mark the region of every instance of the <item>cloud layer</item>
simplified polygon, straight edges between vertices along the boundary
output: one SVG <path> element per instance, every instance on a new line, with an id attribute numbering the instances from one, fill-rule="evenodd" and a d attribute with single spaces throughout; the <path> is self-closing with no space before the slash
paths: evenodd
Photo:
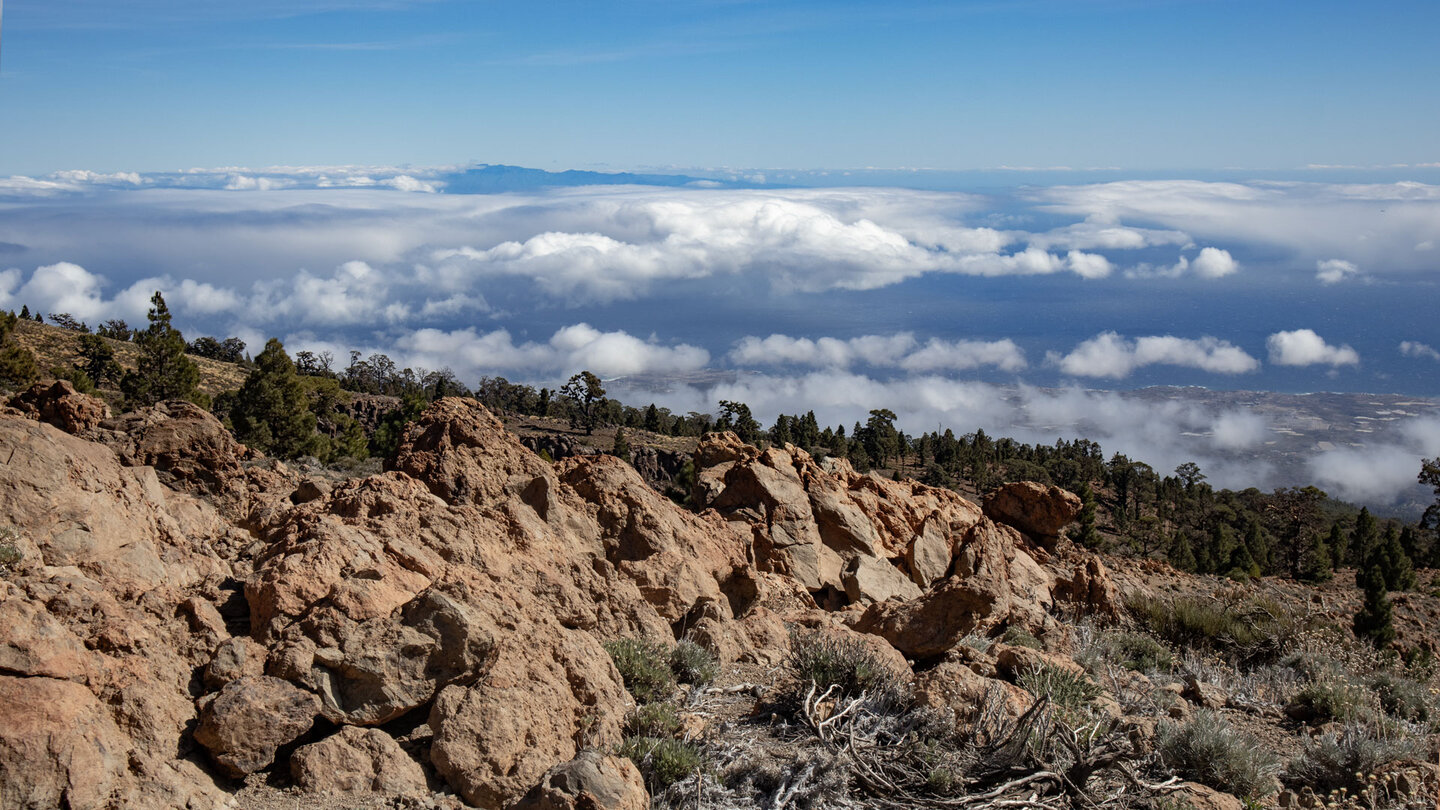
<path id="1" fill-rule="evenodd" d="M 152 291 L 162 289 L 186 334 L 237 335 L 256 346 L 274 334 L 295 350 L 386 352 L 404 367 L 450 367 L 467 382 L 486 374 L 548 384 L 586 368 L 605 376 L 731 374 L 736 382 L 705 390 L 677 388 L 669 395 L 686 410 L 713 410 L 716 398 L 744 398 L 761 415 L 815 408 L 833 423 L 853 421 L 879 405 L 906 412 L 907 430 L 985 427 L 1037 441 L 1085 434 L 1165 469 L 1191 457 L 1240 484 L 1263 480 L 1266 471 L 1240 459 L 1274 437 L 1265 416 L 1241 408 L 1207 409 L 1067 388 L 1077 379 L 1265 388 L 1275 378 L 1313 390 L 1341 369 L 1340 383 L 1379 385 L 1386 362 L 1413 380 L 1414 361 L 1440 359 L 1414 302 L 1428 300 L 1440 230 L 1440 188 L 1415 184 L 1128 182 L 980 194 L 871 188 L 580 187 L 492 194 L 446 193 L 452 170 L 357 167 L 227 168 L 166 174 L 63 172 L 40 178 L 0 178 L 0 307 L 69 313 L 92 324 L 115 317 L 142 324 Z M 1353 303 L 1359 295 L 1391 303 L 1380 323 Z M 1342 477 L 1343 455 L 1322 468 L 1335 487 L 1364 488 Z M 1396 471 L 1399 461 L 1350 450 Z"/>

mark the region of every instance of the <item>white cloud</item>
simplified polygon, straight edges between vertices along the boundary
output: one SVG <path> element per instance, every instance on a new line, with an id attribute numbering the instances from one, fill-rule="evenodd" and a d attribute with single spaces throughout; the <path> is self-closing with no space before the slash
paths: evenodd
<path id="1" fill-rule="evenodd" d="M 1211 427 L 1211 437 L 1215 446 L 1223 450 L 1241 450 L 1261 444 L 1268 435 L 1269 423 L 1261 414 L 1241 410 L 1232 410 L 1221 413 Z"/>
<path id="2" fill-rule="evenodd" d="M 1043 210 L 1073 215 L 1100 222 L 1153 225 L 1182 231 L 1201 241 L 1260 246 L 1294 257 L 1291 266 L 1337 258 L 1390 275 L 1426 273 L 1434 268 L 1413 246 L 1440 241 L 1440 186 L 1409 182 L 1385 184 L 1340 184 L 1281 182 L 1226 183 L 1185 180 L 1131 181 L 1034 189 L 1025 194 Z M 1225 269 L 1226 263 L 1216 263 L 1213 269 Z"/>
<path id="3" fill-rule="evenodd" d="M 1010 372 L 1022 370 L 1027 366 L 1023 350 L 1011 339 L 992 341 L 974 341 L 966 340 L 948 341 L 932 338 L 921 348 L 902 359 L 899 365 L 906 370 L 915 372 L 950 370 L 966 370 L 987 366 Z"/>
<path id="4" fill-rule="evenodd" d="M 1184 246 L 1193 241 L 1189 235 L 1180 230 L 1162 230 L 1132 227 L 1098 217 L 1091 217 L 1085 221 L 1027 236 L 1026 240 L 1030 246 L 1045 250 L 1056 248 L 1074 250 L 1135 250 L 1150 247 L 1170 245 Z"/>
<path id="5" fill-rule="evenodd" d="M 409 316 L 409 308 L 405 303 L 391 299 L 389 295 L 389 281 L 383 273 L 363 261 L 349 261 L 341 265 L 328 277 L 320 277 L 303 270 L 287 282 L 275 281 L 257 284 L 249 303 L 249 316 L 260 321 L 272 321 L 278 317 L 291 317 L 312 325 L 348 325 L 378 322 L 401 322 Z"/>
<path id="6" fill-rule="evenodd" d="M 860 193 L 774 192 L 613 191 L 570 192 L 563 212 L 570 228 L 545 230 L 523 239 L 509 239 L 489 247 L 441 248 L 432 253 L 429 260 L 441 267 L 458 264 L 471 274 L 529 277 L 547 294 L 572 300 L 613 301 L 638 297 L 657 282 L 753 273 L 778 291 L 869 290 L 896 284 L 931 272 L 987 276 L 1048 274 L 1069 270 L 1094 278 L 1110 271 L 1105 257 L 1073 251 L 1065 258 L 1034 247 L 1007 254 L 998 251 L 1008 240 L 997 232 L 936 223 L 933 214 L 905 215 L 892 192 L 870 198 Z M 893 224 L 866 215 L 905 216 Z"/>
<path id="7" fill-rule="evenodd" d="M 31 307 L 32 310 L 45 313 L 67 313 L 82 321 L 98 321 L 109 310 L 101 294 L 105 279 L 74 263 L 61 262 L 37 268 L 29 280 L 14 293 L 13 299 Z"/>
<path id="8" fill-rule="evenodd" d="M 1440 361 L 1440 352 L 1428 344 L 1411 341 L 1402 341 L 1399 345 L 1399 350 L 1402 355 L 1409 357 L 1435 360 Z"/>
<path id="9" fill-rule="evenodd" d="M 1084 278 L 1091 279 L 1103 278 L 1109 276 L 1113 269 L 1111 262 L 1102 255 L 1090 253 L 1084 253 L 1077 250 L 1071 250 L 1067 255 L 1067 265 L 1069 269 Z"/>
<path id="10" fill-rule="evenodd" d="M 506 329 L 482 334 L 473 329 L 449 331 L 422 329 L 403 335 L 396 343 L 396 351 L 407 363 L 433 369 L 448 366 L 464 377 L 492 374 L 497 370 L 518 371 L 528 375 L 568 374 L 587 369 L 603 377 L 692 371 L 705 367 L 710 359 L 707 350 L 686 344 L 667 346 L 653 340 L 642 340 L 623 331 L 603 332 L 583 323 L 559 328 L 546 343 L 532 342 L 517 343 Z"/>
<path id="11" fill-rule="evenodd" d="M 1407 496 L 1428 498 L 1428 492 L 1418 485 L 1416 479 L 1423 459 L 1440 455 L 1440 418 L 1431 416 L 1412 419 L 1397 427 L 1403 440 L 1362 447 L 1347 447 L 1330 450 L 1310 459 L 1308 467 L 1315 481 L 1330 494 L 1348 500 L 1373 503 L 1391 503 Z"/>
<path id="12" fill-rule="evenodd" d="M 1352 262 L 1341 259 L 1325 259 L 1316 262 L 1317 271 L 1316 278 L 1323 284 L 1329 285 L 1357 277 L 1360 273 L 1359 267 Z"/>
<path id="13" fill-rule="evenodd" d="M 1200 253 L 1190 265 L 1195 274 L 1202 278 L 1213 279 L 1230 275 L 1238 271 L 1239 265 L 1228 251 L 1212 247 L 1206 247 L 1201 249 Z"/>
<path id="14" fill-rule="evenodd" d="M 1160 364 L 1194 368 L 1215 373 L 1236 374 L 1254 371 L 1259 368 L 1259 362 L 1240 348 L 1209 335 L 1195 340 L 1169 336 L 1148 336 L 1131 341 L 1113 332 L 1104 332 L 1078 345 L 1068 355 L 1051 357 L 1064 373 L 1077 376 L 1121 379 L 1129 376 L 1136 368 Z"/>
<path id="15" fill-rule="evenodd" d="M 1267 340 L 1270 362 L 1279 365 L 1293 366 L 1328 365 L 1335 367 L 1346 365 L 1358 365 L 1360 361 L 1358 353 L 1348 345 L 1331 346 L 1312 329 L 1301 329 L 1290 331 L 1282 331 L 1270 335 Z"/>
<path id="16" fill-rule="evenodd" d="M 962 340 L 948 341 L 932 338 L 921 347 L 912 333 L 906 332 L 888 336 L 868 335 L 844 340 L 830 337 L 814 339 L 775 334 L 763 338 L 748 336 L 737 341 L 728 358 L 732 364 L 743 367 L 766 366 L 803 366 L 843 369 L 859 364 L 877 367 L 899 367 L 909 371 L 967 370 L 990 366 L 1006 371 L 1019 371 L 1027 366 L 1023 350 L 1011 340 L 985 341 Z"/>

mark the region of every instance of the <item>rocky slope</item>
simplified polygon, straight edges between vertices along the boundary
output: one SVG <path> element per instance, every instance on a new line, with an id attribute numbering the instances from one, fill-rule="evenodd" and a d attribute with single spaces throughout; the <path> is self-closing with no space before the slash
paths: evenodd
<path id="1" fill-rule="evenodd" d="M 983 509 L 945 490 L 857 474 L 844 462 L 818 462 L 791 446 L 760 451 L 725 433 L 705 440 L 696 454 L 698 515 L 655 493 L 632 467 L 606 455 L 543 462 L 473 400 L 441 399 L 410 427 L 384 473 L 331 486 L 249 452 L 204 410 L 175 402 L 112 419 L 101 403 L 59 385 L 28 392 L 0 415 L 0 522 L 19 557 L 0 576 L 0 807 L 227 807 L 250 775 L 282 774 L 302 791 L 385 793 L 431 803 L 439 789 L 478 807 L 513 806 L 644 806 L 645 792 L 630 761 L 612 756 L 631 699 L 601 642 L 624 637 L 668 640 L 688 635 L 725 662 L 775 664 L 783 658 L 793 625 L 865 641 L 907 676 L 918 663 L 938 702 L 988 689 L 990 678 L 945 663 L 966 635 L 1022 630 L 1062 646 L 1069 629 L 1055 617 L 1118 611 L 1118 594 L 1100 560 L 1053 542 L 1079 505 L 1073 495 L 1032 485 L 1011 485 Z"/>

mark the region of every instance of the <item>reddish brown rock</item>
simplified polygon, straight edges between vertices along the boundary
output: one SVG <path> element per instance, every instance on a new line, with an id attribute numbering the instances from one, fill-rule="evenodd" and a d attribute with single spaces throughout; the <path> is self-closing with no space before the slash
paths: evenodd
<path id="1" fill-rule="evenodd" d="M 628 701 L 617 673 L 600 644 L 585 633 L 563 632 L 556 636 L 534 638 L 500 650 L 483 683 L 474 687 L 449 686 L 441 692 L 433 707 L 429 722 L 435 733 L 430 761 L 449 784 L 469 802 L 482 806 L 499 806 L 524 794 L 556 763 L 569 760 L 586 746 L 609 747 L 620 742 L 619 720 Z"/>
<path id="2" fill-rule="evenodd" d="M 92 654 L 66 626 L 51 615 L 42 604 L 23 598 L 12 598 L 0 602 L 0 665 L 0 672 L 30 677 L 39 676 L 83 682 L 88 681 L 95 667 Z"/>
<path id="3" fill-rule="evenodd" d="M 28 810 L 48 810 L 59 807 L 92 810 L 114 806 L 127 770 L 128 743 L 100 703 L 86 688 L 74 683 L 41 677 L 21 678 L 0 676 L 0 771 L 0 806 Z"/>
<path id="4" fill-rule="evenodd" d="M 290 771 L 297 785 L 303 790 L 316 793 L 372 793 L 422 795 L 429 792 L 422 767 L 405 752 L 392 736 L 376 729 L 364 729 L 350 726 L 321 741 L 297 749 L 290 759 Z"/>
<path id="5" fill-rule="evenodd" d="M 637 768 L 628 758 L 605 755 L 593 749 L 584 751 L 568 762 L 556 766 L 546 773 L 539 783 L 517 803 L 511 810 L 647 810 L 650 798 Z"/>
<path id="6" fill-rule="evenodd" d="M 1086 555 L 1083 559 L 1076 561 L 1070 576 L 1060 578 L 1056 587 L 1056 596 L 1073 604 L 1080 615 L 1096 616 L 1117 621 L 1123 613 L 1123 598 L 1109 571 L 1098 558 Z"/>
<path id="7" fill-rule="evenodd" d="M 51 424 L 68 433 L 75 434 L 85 433 L 94 429 L 110 416 L 109 406 L 102 400 L 96 397 L 78 393 L 69 381 L 60 380 L 52 383 L 37 383 L 27 390 L 11 398 L 8 405 L 30 418 Z"/>
<path id="8" fill-rule="evenodd" d="M 1059 487 L 1026 481 L 1005 484 L 987 495 L 984 504 L 984 514 L 993 520 L 1012 526 L 1027 534 L 1037 538 L 1056 537 L 1079 513 L 1083 505 L 1078 496 Z"/>
<path id="9" fill-rule="evenodd" d="M 956 661 L 947 661 L 918 674 L 915 679 L 914 693 L 917 704 L 938 710 L 953 711 L 958 725 L 964 726 L 985 708 L 987 700 L 997 702 L 1006 717 L 1017 718 L 1031 706 L 1033 699 L 1028 693 L 1012 684 L 979 675 L 970 667 Z"/>
<path id="10" fill-rule="evenodd" d="M 208 688 L 217 690 L 229 683 L 240 678 L 264 675 L 267 656 L 266 648 L 248 638 L 241 637 L 228 639 L 218 644 L 204 672 L 203 678 Z"/>
<path id="11" fill-rule="evenodd" d="M 1230 794 L 1219 791 L 1197 783 L 1187 782 L 1181 784 L 1171 795 L 1184 802 L 1196 810 L 1244 810 L 1246 804 L 1240 799 Z"/>
<path id="12" fill-rule="evenodd" d="M 178 489 L 195 494 L 220 495 L 236 495 L 241 485 L 242 470 L 240 462 L 248 452 L 212 414 L 192 403 L 180 400 L 170 400 L 106 421 L 103 425 L 103 437 L 125 464 L 131 466 L 150 465 Z"/>
<path id="13" fill-rule="evenodd" d="M 1027 647 L 1002 644 L 996 644 L 992 651 L 995 655 L 997 672 L 1002 677 L 1011 682 L 1018 681 L 1023 674 L 1049 668 L 1080 676 L 1085 676 L 1085 668 L 1068 657 Z"/>
<path id="14" fill-rule="evenodd" d="M 432 492 L 449 503 L 464 502 L 482 506 L 517 497 L 539 512 L 546 512 L 551 504 L 549 482 L 555 479 L 549 465 L 507 433 L 503 425 L 478 402 L 472 399 L 446 398 L 438 401 L 407 426 L 397 455 L 386 463 L 386 469 L 402 472 L 426 484 Z"/>
<path id="15" fill-rule="evenodd" d="M 278 747 L 296 740 L 311 728 L 320 707 L 316 696 L 280 679 L 266 676 L 251 677 L 231 681 L 202 709 L 199 723 L 194 734 L 195 740 L 205 747 L 221 770 L 233 777 L 242 777 L 266 767 L 272 763 Z"/>

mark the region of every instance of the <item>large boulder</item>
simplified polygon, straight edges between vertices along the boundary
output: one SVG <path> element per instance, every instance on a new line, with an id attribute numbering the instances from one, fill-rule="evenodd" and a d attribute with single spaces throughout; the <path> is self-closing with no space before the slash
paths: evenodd
<path id="1" fill-rule="evenodd" d="M 221 770 L 232 777 L 241 777 L 270 766 L 278 748 L 297 739 L 310 730 L 320 709 L 317 697 L 281 679 L 265 676 L 241 678 L 230 682 L 202 708 L 199 724 L 194 733 L 195 740 L 208 750 L 212 759 Z"/>
<path id="2" fill-rule="evenodd" d="M 485 682 L 472 687 L 450 686 L 442 691 L 431 709 L 430 724 L 434 734 L 430 758 L 437 771 L 469 802 L 485 807 L 502 805 L 526 793 L 555 763 L 569 760 L 587 746 L 610 747 L 620 742 L 620 722 L 628 699 L 618 673 L 600 644 L 587 634 L 568 630 L 508 643 L 488 670 Z"/>
<path id="3" fill-rule="evenodd" d="M 297 749 L 290 759 L 290 771 L 297 785 L 303 790 L 316 793 L 373 793 L 423 795 L 429 791 L 421 765 L 408 755 L 393 737 L 377 729 L 364 729 L 350 726 L 321 741 Z"/>
<path id="4" fill-rule="evenodd" d="M 128 742 L 94 694 L 79 684 L 42 677 L 18 678 L 0 675 L 0 771 L 0 806 L 28 810 L 46 810 L 63 806 L 77 810 L 96 810 L 112 806 L 127 770 Z"/>
<path id="5" fill-rule="evenodd" d="M 647 810 L 650 798 L 637 767 L 627 758 L 606 755 L 593 749 L 582 752 L 570 761 L 557 765 L 545 774 L 541 781 L 514 806 L 511 810 Z"/>
<path id="6" fill-rule="evenodd" d="M 132 466 L 147 465 L 155 468 L 166 483 L 189 493 L 215 496 L 228 494 L 234 496 L 243 484 L 241 462 L 251 454 L 211 413 L 189 401 L 169 400 L 106 421 L 102 426 L 102 439 L 112 446 L 123 463 Z"/>
<path id="7" fill-rule="evenodd" d="M 1079 513 L 1083 505 L 1079 496 L 1059 487 L 1030 481 L 1007 483 L 988 494 L 984 501 L 984 514 L 997 522 L 1009 525 L 1034 538 L 1055 538 Z"/>
<path id="8" fill-rule="evenodd" d="M 20 528 L 17 548 L 25 559 L 50 567 L 74 566 L 118 595 L 135 595 L 164 585 L 170 592 L 203 579 L 223 577 L 224 566 L 205 547 L 208 535 L 221 529 L 212 510 L 162 486 L 150 467 L 123 468 L 107 447 L 66 434 L 47 424 L 17 418 L 0 418 L 0 446 L 7 448 L 7 463 L 0 466 L 0 524 Z"/>

